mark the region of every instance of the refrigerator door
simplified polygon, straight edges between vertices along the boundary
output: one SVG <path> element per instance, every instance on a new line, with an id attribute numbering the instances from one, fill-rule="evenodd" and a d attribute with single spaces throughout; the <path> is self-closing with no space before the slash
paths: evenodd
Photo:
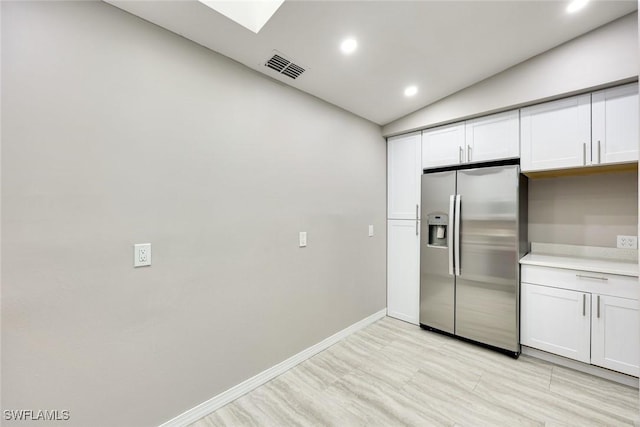
<path id="1" fill-rule="evenodd" d="M 459 211 L 460 219 L 459 239 L 460 243 L 458 250 L 460 272 L 456 279 L 456 335 L 515 352 L 519 352 L 519 328 L 518 315 L 519 293 L 519 277 L 518 252 L 519 238 L 518 227 L 519 167 L 514 165 L 465 170 L 458 171 L 457 188 L 460 199 Z"/>
<path id="2" fill-rule="evenodd" d="M 453 265 L 453 209 L 452 198 L 455 194 L 456 171 L 423 174 L 421 183 L 422 203 L 422 226 L 420 254 L 420 324 L 450 333 L 454 332 L 455 279 Z M 444 230 L 442 224 L 447 225 Z"/>

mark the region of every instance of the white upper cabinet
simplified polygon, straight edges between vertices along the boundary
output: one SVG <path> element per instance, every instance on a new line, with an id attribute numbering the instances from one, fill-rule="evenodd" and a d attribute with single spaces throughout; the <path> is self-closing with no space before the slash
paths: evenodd
<path id="1" fill-rule="evenodd" d="M 622 86 L 592 93 L 592 164 L 602 164 L 638 161 L 639 129 L 639 112 L 638 83 Z"/>
<path id="2" fill-rule="evenodd" d="M 415 133 L 389 138 L 387 143 L 388 153 L 388 219 L 416 219 L 419 215 L 421 173 L 421 135 L 419 131 Z"/>
<path id="3" fill-rule="evenodd" d="M 456 124 L 444 126 L 423 131 L 422 134 L 422 169 L 459 164 L 466 162 L 465 153 L 465 127 L 464 123 L 456 123 Z"/>
<path id="4" fill-rule="evenodd" d="M 592 332 L 591 363 L 603 367 L 631 375 L 638 376 L 640 372 L 639 366 L 640 358 L 640 342 L 637 338 L 640 334 L 638 304 L 636 300 L 604 295 L 592 295 Z"/>
<path id="5" fill-rule="evenodd" d="M 522 171 L 530 171 L 578 167 L 590 164 L 591 118 L 591 95 L 587 94 L 524 108 L 521 111 L 520 133 L 521 149 L 521 165 Z"/>
<path id="6" fill-rule="evenodd" d="M 469 163 L 482 162 L 512 158 L 518 158 L 520 149 L 519 138 L 519 113 L 517 110 L 492 115 L 423 131 L 422 136 L 422 168 L 425 169 Z"/>
<path id="7" fill-rule="evenodd" d="M 520 148 L 519 117 L 519 110 L 491 115 L 472 120 L 466 121 L 465 125 L 466 137 L 466 148 L 465 150 L 466 162 L 481 162 L 519 157 Z"/>
<path id="8" fill-rule="evenodd" d="M 521 110 L 521 163 L 523 172 L 608 164 L 634 162 L 638 160 L 639 129 L 640 125 L 638 90 L 638 84 L 634 83 L 579 96 L 533 106 Z"/>

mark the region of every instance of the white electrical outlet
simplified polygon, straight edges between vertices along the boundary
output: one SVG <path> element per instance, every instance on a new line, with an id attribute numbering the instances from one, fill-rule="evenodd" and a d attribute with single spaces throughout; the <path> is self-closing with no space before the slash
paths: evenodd
<path id="1" fill-rule="evenodd" d="M 619 236 L 621 235 L 617 236 L 617 248 L 626 249 L 637 249 L 637 236 Z"/>
<path id="2" fill-rule="evenodd" d="M 374 235 L 374 227 L 373 225 L 369 225 L 368 228 L 368 235 L 369 237 L 373 237 Z"/>
<path id="3" fill-rule="evenodd" d="M 306 247 L 307 245 L 307 232 L 300 232 L 299 235 L 299 247 Z"/>
<path id="4" fill-rule="evenodd" d="M 151 266 L 151 245 L 149 242 L 144 244 L 134 244 L 134 267 Z"/>

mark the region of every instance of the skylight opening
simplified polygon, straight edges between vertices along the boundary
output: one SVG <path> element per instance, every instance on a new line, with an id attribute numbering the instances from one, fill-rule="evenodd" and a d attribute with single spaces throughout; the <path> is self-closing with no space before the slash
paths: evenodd
<path id="1" fill-rule="evenodd" d="M 284 0 L 236 0 L 232 1 L 228 0 L 198 0 L 198 1 L 239 24 L 257 34 L 270 19 L 284 2 Z"/>

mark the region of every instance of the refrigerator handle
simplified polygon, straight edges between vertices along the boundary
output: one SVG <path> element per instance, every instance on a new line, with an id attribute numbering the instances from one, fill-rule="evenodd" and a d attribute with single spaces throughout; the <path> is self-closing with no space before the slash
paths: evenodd
<path id="1" fill-rule="evenodd" d="M 460 247 L 460 227 L 461 205 L 461 197 L 458 193 L 455 197 L 455 217 L 454 240 L 454 255 L 455 275 L 459 276 L 461 274 Z"/>
<path id="2" fill-rule="evenodd" d="M 455 196 L 451 194 L 449 204 L 449 211 L 448 238 L 448 271 L 449 275 L 454 275 L 454 241 L 453 237 L 454 233 L 454 219 L 455 213 L 454 209 L 455 205 Z"/>

